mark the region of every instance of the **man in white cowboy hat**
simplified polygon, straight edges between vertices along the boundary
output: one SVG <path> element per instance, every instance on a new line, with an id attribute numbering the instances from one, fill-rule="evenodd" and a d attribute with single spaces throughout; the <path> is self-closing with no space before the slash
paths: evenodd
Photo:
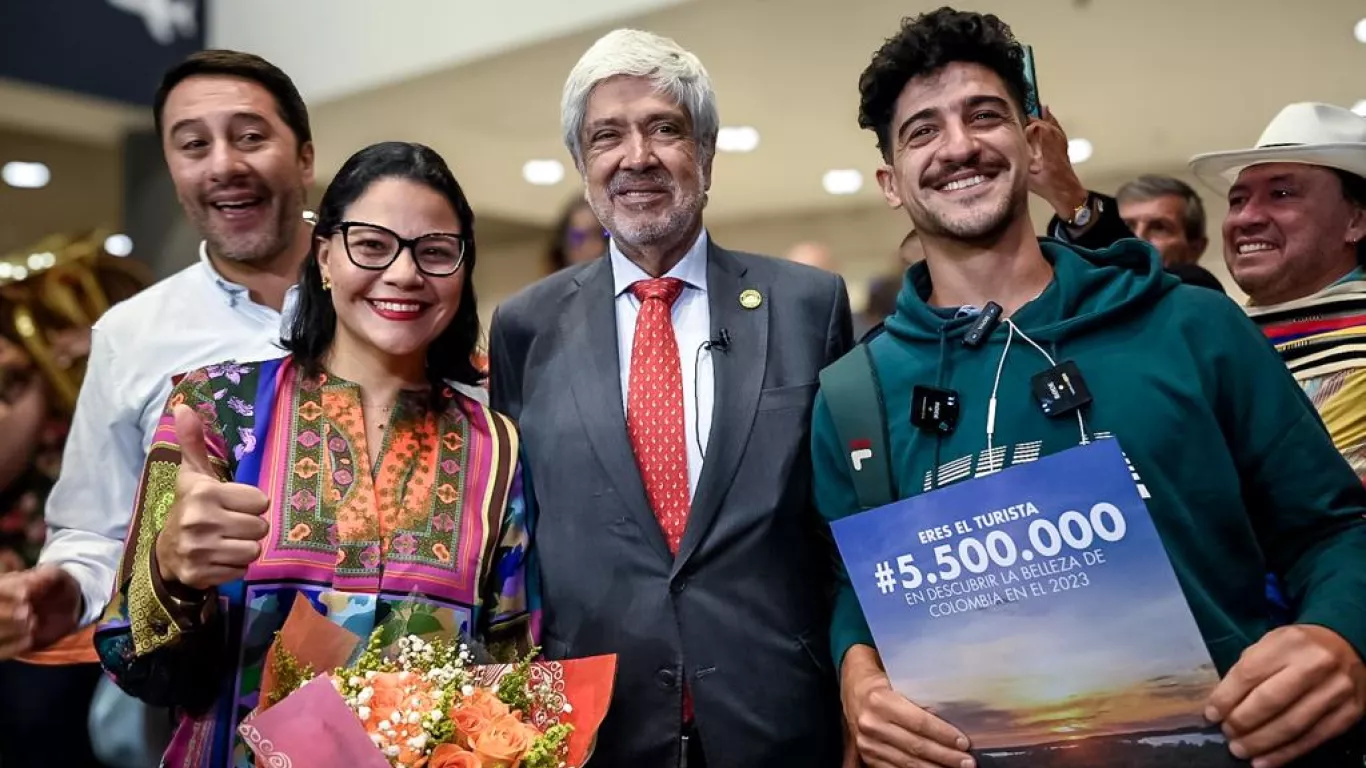
<path id="1" fill-rule="evenodd" d="M 1275 345 L 1319 412 L 1340 451 L 1360 477 L 1366 477 L 1366 269 L 1366 118 L 1341 107 L 1316 102 L 1289 104 L 1272 120 L 1253 149 L 1202 154 L 1192 159 L 1191 168 L 1204 183 L 1228 196 L 1229 211 L 1223 225 L 1224 255 L 1232 277 L 1250 298 L 1248 312 Z"/>

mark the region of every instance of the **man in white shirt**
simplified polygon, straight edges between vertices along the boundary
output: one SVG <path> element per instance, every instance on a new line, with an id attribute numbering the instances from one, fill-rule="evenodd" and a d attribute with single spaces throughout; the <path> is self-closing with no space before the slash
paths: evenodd
<path id="1" fill-rule="evenodd" d="M 174 374 L 228 359 L 259 359 L 284 354 L 279 344 L 296 277 L 311 244 L 311 229 L 303 217 L 306 192 L 313 182 L 313 149 L 306 107 L 292 82 L 282 71 L 255 55 L 228 51 L 202 51 L 167 72 L 154 100 L 156 124 L 181 206 L 204 236 L 198 262 L 111 309 L 94 326 L 91 355 L 64 454 L 62 473 L 47 503 L 48 540 L 36 568 L 0 578 L 0 660 L 48 645 L 97 620 L 111 594 L 147 446 L 170 389 Z"/>

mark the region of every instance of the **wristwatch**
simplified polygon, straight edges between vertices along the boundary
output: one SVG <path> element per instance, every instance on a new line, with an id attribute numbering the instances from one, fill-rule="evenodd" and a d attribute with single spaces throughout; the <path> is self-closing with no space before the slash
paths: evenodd
<path id="1" fill-rule="evenodd" d="M 1067 222 L 1070 227 L 1077 229 L 1083 228 L 1090 224 L 1099 210 L 1102 204 L 1095 196 L 1088 193 L 1086 200 L 1074 210 L 1071 219 Z"/>

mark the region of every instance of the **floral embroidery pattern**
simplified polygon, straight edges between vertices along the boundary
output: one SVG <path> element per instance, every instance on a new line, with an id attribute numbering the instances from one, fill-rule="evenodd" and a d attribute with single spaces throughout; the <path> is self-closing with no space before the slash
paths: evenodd
<path id="1" fill-rule="evenodd" d="M 236 362 L 227 362 L 222 364 L 211 366 L 207 368 L 207 373 L 210 379 L 218 378 L 222 378 L 234 384 L 240 384 L 244 374 L 250 373 L 250 368 L 244 365 L 237 364 Z"/>
<path id="2" fill-rule="evenodd" d="M 281 548 L 338 551 L 338 573 L 353 577 L 373 576 L 385 558 L 449 569 L 453 564 L 453 536 L 460 528 L 466 419 L 453 405 L 453 391 L 444 411 L 433 409 L 423 396 L 403 397 L 397 405 L 372 469 L 358 387 L 334 377 L 319 377 L 298 386 L 291 449 L 292 471 L 287 480 L 284 513 L 277 544 Z"/>

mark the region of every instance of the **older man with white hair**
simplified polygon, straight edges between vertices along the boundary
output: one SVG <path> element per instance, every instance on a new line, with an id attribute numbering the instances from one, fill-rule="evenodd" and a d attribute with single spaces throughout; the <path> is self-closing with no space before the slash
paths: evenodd
<path id="1" fill-rule="evenodd" d="M 611 236 L 609 257 L 565 270 L 529 287 L 497 309 L 491 329 L 491 403 L 520 421 L 538 514 L 534 553 L 543 578 L 543 647 L 550 658 L 617 653 L 619 664 L 612 706 L 600 732 L 593 764 L 597 768 L 688 765 L 826 767 L 840 763 L 840 707 L 827 641 L 834 555 L 810 502 L 809 418 L 819 371 L 851 347 L 851 320 L 845 284 L 834 274 L 792 263 L 728 250 L 710 240 L 703 222 L 719 120 L 709 75 L 696 57 L 670 40 L 641 31 L 617 30 L 596 41 L 573 69 L 565 85 L 562 109 L 564 140 L 585 183 L 585 196 Z"/>

